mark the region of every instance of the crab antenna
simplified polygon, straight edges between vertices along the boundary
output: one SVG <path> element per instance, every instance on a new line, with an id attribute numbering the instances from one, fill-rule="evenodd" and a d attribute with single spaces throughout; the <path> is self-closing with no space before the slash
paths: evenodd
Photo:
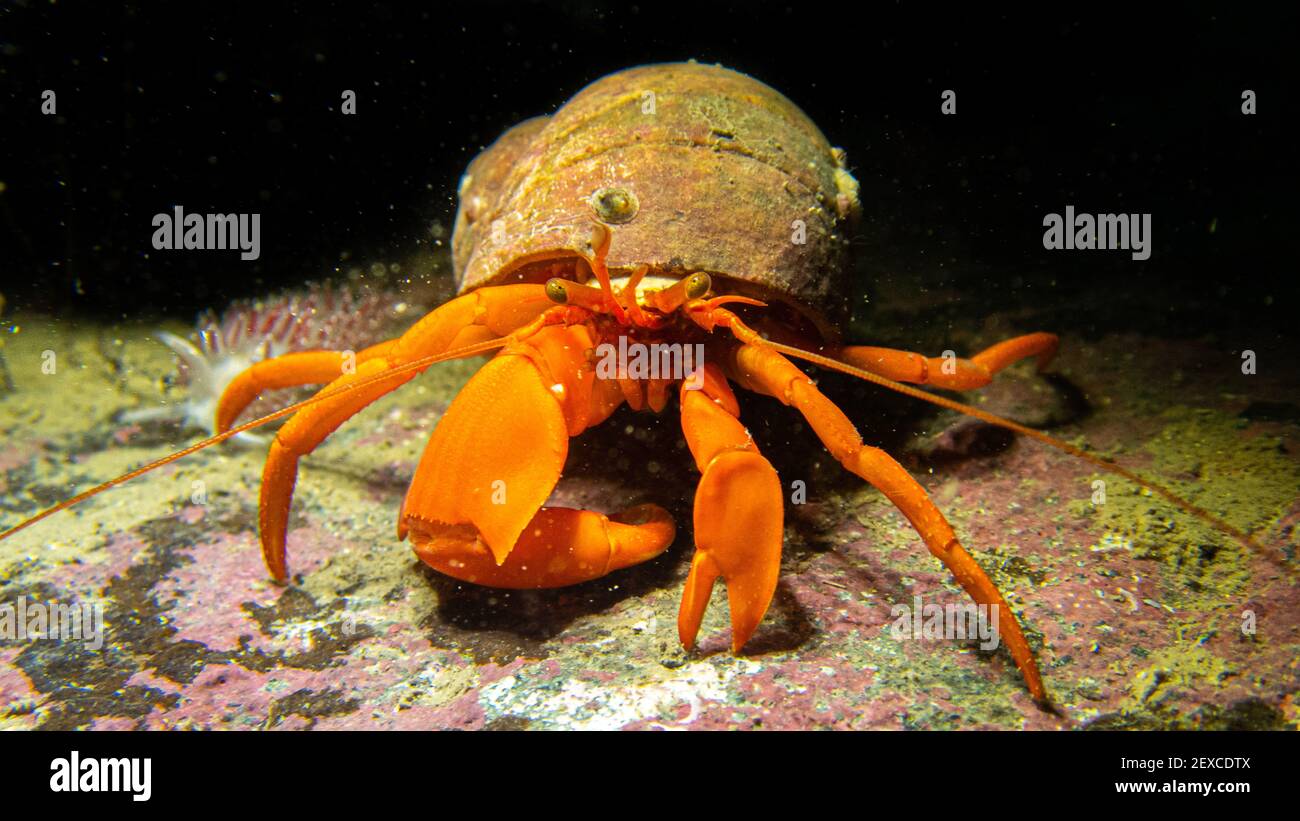
<path id="1" fill-rule="evenodd" d="M 1 541 L 46 518 L 144 474 L 247 431 L 289 415 L 307 406 L 387 379 L 394 375 L 420 369 L 439 362 L 470 356 L 502 347 L 510 340 L 504 337 L 467 346 L 443 353 L 419 358 L 350 384 L 319 393 L 309 398 L 205 439 L 80 493 L 41 512 L 0 533 Z"/>
<path id="2" fill-rule="evenodd" d="M 763 340 L 765 344 L 785 354 L 834 370 L 857 377 L 897 392 L 1027 436 L 1058 450 L 1068 453 L 1104 470 L 1118 475 L 1161 496 L 1182 510 L 1204 521 L 1250 548 L 1276 559 L 1272 552 L 1264 550 L 1251 536 L 1198 506 L 1184 499 L 1172 491 L 1129 470 L 1043 432 L 975 407 L 904 384 L 825 356 L 769 340 Z"/>
<path id="3" fill-rule="evenodd" d="M 637 287 L 649 271 L 649 265 L 642 265 L 630 275 L 627 282 L 620 292 L 619 300 L 627 300 L 625 307 L 635 324 L 642 326 L 646 326 L 650 324 L 640 306 L 637 295 Z"/>

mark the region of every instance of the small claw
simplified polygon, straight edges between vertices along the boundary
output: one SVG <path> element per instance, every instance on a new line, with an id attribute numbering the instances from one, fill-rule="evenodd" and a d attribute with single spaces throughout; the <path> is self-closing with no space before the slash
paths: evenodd
<path id="1" fill-rule="evenodd" d="M 755 451 L 731 450 L 716 456 L 709 464 L 696 492 L 694 523 L 697 549 L 684 591 L 679 616 L 679 636 L 684 647 L 692 649 L 716 579 L 722 576 L 727 588 L 732 630 L 732 650 L 738 653 L 748 641 L 766 613 L 778 581 L 783 530 L 783 510 L 780 483 L 769 462 Z"/>

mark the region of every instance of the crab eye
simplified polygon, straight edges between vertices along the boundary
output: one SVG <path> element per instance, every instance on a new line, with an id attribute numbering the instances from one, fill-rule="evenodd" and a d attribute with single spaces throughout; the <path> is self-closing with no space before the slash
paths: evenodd
<path id="1" fill-rule="evenodd" d="M 686 286 L 686 294 L 689 299 L 698 299 L 708 293 L 711 287 L 711 281 L 710 276 L 702 272 L 697 272 L 689 277 Z"/>
<path id="2" fill-rule="evenodd" d="M 604 188 L 596 191 L 592 194 L 590 200 L 591 206 L 601 221 L 611 224 L 620 224 L 629 222 L 636 216 L 639 209 L 639 202 L 635 194 L 629 190 L 621 188 Z"/>
<path id="3" fill-rule="evenodd" d="M 548 280 L 545 286 L 545 295 L 552 301 L 561 304 L 568 302 L 568 293 L 564 286 L 563 282 L 557 278 L 553 278 Z"/>

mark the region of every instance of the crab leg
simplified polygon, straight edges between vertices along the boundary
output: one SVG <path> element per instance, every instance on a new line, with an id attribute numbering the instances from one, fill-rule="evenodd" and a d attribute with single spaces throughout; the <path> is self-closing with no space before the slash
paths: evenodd
<path id="1" fill-rule="evenodd" d="M 237 375 L 223 391 L 217 410 L 216 431 L 228 430 L 245 408 L 264 391 L 327 383 L 344 373 L 348 360 L 344 351 L 314 350 L 289 353 L 255 363 Z M 356 353 L 355 363 L 384 356 L 397 340 L 389 340 Z"/>
<path id="2" fill-rule="evenodd" d="M 354 371 L 337 377 L 321 391 L 332 391 L 358 384 L 393 367 L 428 355 L 440 353 L 470 342 L 487 332 L 499 336 L 518 330 L 521 326 L 540 320 L 542 312 L 552 305 L 540 285 L 519 285 L 485 288 L 452 301 L 430 313 L 398 339 L 366 350 L 367 358 L 358 362 Z M 263 554 L 269 571 L 278 581 L 286 581 L 285 542 L 288 517 L 300 457 L 313 451 L 333 430 L 372 402 L 413 378 L 424 369 L 404 372 L 301 408 L 276 434 L 265 463 L 260 494 L 259 525 Z M 218 418 L 229 424 L 241 409 L 228 410 L 248 393 L 233 384 L 221 401 Z M 291 379 L 320 376 L 322 371 L 305 366 L 303 360 L 291 359 L 278 385 L 294 384 Z M 228 408 L 226 398 L 232 390 L 238 391 Z"/>
<path id="3" fill-rule="evenodd" d="M 970 358 L 928 357 L 916 353 L 886 348 L 863 346 L 851 346 L 829 350 L 826 355 L 897 381 L 931 385 L 952 390 L 969 390 L 987 385 L 994 374 L 1017 361 L 1029 357 L 1038 357 L 1038 370 L 1045 369 L 1057 350 L 1059 340 L 1055 334 L 1039 332 L 1013 338 L 994 345 Z"/>
<path id="4" fill-rule="evenodd" d="M 552 305 L 540 285 L 510 285 L 482 289 L 455 299 L 439 307 L 418 322 L 401 337 L 376 344 L 349 357 L 346 352 L 326 350 L 295 352 L 257 362 L 236 376 L 224 390 L 217 409 L 217 432 L 229 429 L 242 412 L 260 393 L 269 390 L 327 383 L 344 374 L 348 368 L 376 359 L 407 356 L 411 358 L 446 351 L 509 334 L 526 324 Z"/>
<path id="5" fill-rule="evenodd" d="M 783 534 L 783 501 L 779 478 L 769 462 L 760 454 L 747 429 L 738 421 L 738 403 L 717 366 L 709 363 L 702 390 L 681 389 L 682 430 L 702 475 L 695 497 L 694 522 L 696 549 L 679 611 L 679 636 L 684 647 L 692 649 L 716 579 L 721 575 L 727 587 L 731 621 L 733 651 L 740 652 L 767 611 L 778 580 Z"/>
<path id="6" fill-rule="evenodd" d="M 1046 702 L 1046 694 L 1033 654 L 1014 615 L 994 584 L 960 543 L 948 522 L 913 477 L 883 450 L 864 445 L 856 429 L 840 409 L 822 394 L 805 374 L 776 351 L 756 344 L 743 344 L 734 349 L 729 375 L 746 388 L 772 396 L 800 411 L 829 451 L 848 469 L 876 487 L 901 510 L 922 537 L 930 551 L 946 565 L 969 595 L 979 604 L 998 608 L 998 624 L 1005 642 L 1033 697 L 1040 702 Z"/>

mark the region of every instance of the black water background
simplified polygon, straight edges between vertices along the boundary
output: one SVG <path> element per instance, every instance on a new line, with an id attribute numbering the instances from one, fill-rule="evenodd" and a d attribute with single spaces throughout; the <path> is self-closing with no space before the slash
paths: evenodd
<path id="1" fill-rule="evenodd" d="M 1055 329 L 1093 333 L 1125 329 L 1172 335 L 1253 333 L 1282 341 L 1295 321 L 1297 201 L 1295 11 L 1089 5 L 1076 11 L 1006 13 L 794 4 L 358 4 L 59 4 L 31 1 L 0 11 L 0 291 L 14 307 L 96 319 L 158 315 L 178 317 L 321 277 L 362 260 L 397 259 L 428 246 L 432 222 L 450 226 L 457 180 L 467 161 L 513 122 L 554 109 L 589 81 L 628 65 L 693 57 L 743 70 L 773 85 L 802 106 L 847 153 L 861 185 L 866 218 L 858 243 L 860 304 L 879 292 L 933 294 L 934 317 L 1016 311 Z M 262 212 L 262 258 L 240 263 L 231 254 L 153 252 L 150 219 L 178 202 L 191 211 Z M 1152 212 L 1155 253 L 1144 263 L 1120 253 L 1045 252 L 1042 217 L 1069 204 L 1089 212 Z M 336 113 L 343 88 L 360 94 L 357 117 Z M 40 115 L 40 93 L 48 87 L 58 93 L 58 117 Z M 939 114 L 940 92 L 958 91 L 958 116 Z M 1247 87 L 1258 94 L 1258 115 L 1242 116 L 1240 94 Z M 856 325 L 868 333 L 876 320 L 866 306 Z"/>

